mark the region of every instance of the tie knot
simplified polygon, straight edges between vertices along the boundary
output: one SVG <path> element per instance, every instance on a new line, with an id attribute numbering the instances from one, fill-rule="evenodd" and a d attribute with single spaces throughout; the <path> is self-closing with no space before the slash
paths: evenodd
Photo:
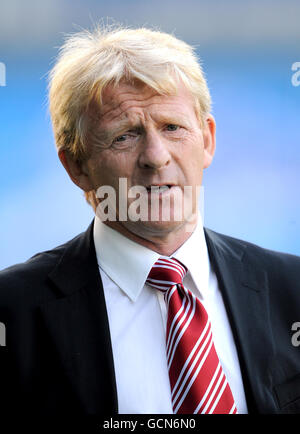
<path id="1" fill-rule="evenodd" d="M 180 262 L 174 258 L 164 258 L 160 257 L 153 266 L 150 272 L 146 281 L 149 285 L 164 292 L 168 290 L 171 287 L 177 284 L 182 284 L 183 279 L 187 271 L 186 267 Z"/>

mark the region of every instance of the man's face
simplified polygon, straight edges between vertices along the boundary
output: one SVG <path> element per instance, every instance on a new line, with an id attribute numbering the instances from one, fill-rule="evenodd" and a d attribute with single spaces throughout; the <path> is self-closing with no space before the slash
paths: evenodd
<path id="1" fill-rule="evenodd" d="M 134 186 L 142 186 L 146 188 L 146 200 L 150 203 L 150 199 L 156 197 L 156 207 L 159 202 L 159 218 L 154 222 L 148 214 L 147 221 L 118 221 L 110 224 L 120 230 L 125 229 L 139 236 L 145 237 L 153 235 L 158 237 L 183 227 L 191 216 L 184 215 L 180 221 L 174 221 L 174 211 L 180 195 L 182 200 L 185 186 L 191 186 L 193 193 L 192 211 L 197 210 L 196 188 L 201 186 L 203 168 L 210 164 L 214 148 L 214 118 L 209 117 L 202 127 L 196 114 L 194 100 L 186 88 L 180 85 L 176 96 L 161 95 L 145 85 L 122 83 L 115 87 L 108 86 L 103 93 L 103 98 L 100 112 L 90 107 L 90 120 L 88 136 L 88 145 L 91 152 L 85 168 L 92 186 L 96 192 L 100 186 L 109 185 L 115 189 L 117 197 L 116 205 L 118 216 L 119 178 L 125 178 L 127 182 L 127 192 Z M 166 222 L 162 217 L 162 207 L 167 203 L 170 207 L 170 217 Z M 128 198 L 128 207 L 136 198 Z M 156 193 L 158 185 L 161 193 Z"/>

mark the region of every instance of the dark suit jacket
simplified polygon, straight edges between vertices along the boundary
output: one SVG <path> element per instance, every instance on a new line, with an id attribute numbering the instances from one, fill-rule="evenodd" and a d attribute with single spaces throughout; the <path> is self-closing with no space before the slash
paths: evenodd
<path id="1" fill-rule="evenodd" d="M 0 412 L 56 415 L 117 414 L 118 408 L 114 368 L 108 321 L 102 284 L 98 268 L 93 239 L 93 222 L 86 231 L 65 244 L 47 252 L 40 253 L 24 263 L 13 266 L 0 272 L 0 321 L 6 325 L 6 346 L 0 347 L 0 385 L 2 402 L 0 406 Z M 300 320 L 300 258 L 263 249 L 252 244 L 225 236 L 206 229 L 205 233 L 211 262 L 218 279 L 233 332 L 239 357 L 249 413 L 300 413 L 300 348 L 291 345 L 292 324 Z"/>

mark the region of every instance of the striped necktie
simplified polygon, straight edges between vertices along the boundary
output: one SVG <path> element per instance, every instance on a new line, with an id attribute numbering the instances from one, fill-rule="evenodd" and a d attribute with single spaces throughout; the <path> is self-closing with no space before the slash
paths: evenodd
<path id="1" fill-rule="evenodd" d="M 235 414 L 237 411 L 232 394 L 221 365 L 213 343 L 211 327 L 206 310 L 200 301 L 192 293 L 184 287 L 182 281 L 187 271 L 186 267 L 174 258 L 160 258 L 153 266 L 148 276 L 146 283 L 163 292 L 168 314 L 167 319 L 166 342 L 167 359 L 171 391 L 173 410 L 175 414 Z"/>

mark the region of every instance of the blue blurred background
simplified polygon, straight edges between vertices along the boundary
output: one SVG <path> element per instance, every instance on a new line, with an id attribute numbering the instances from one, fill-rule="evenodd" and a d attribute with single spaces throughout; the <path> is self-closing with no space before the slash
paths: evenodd
<path id="1" fill-rule="evenodd" d="M 149 26 L 173 33 L 196 47 L 206 73 L 213 100 L 213 111 L 217 124 L 217 151 L 214 162 L 204 175 L 205 197 L 205 225 L 215 230 L 256 243 L 264 247 L 300 255 L 300 209 L 299 196 L 300 174 L 300 146 L 299 118 L 300 88 L 292 85 L 292 64 L 300 60 L 300 2 L 296 0 L 243 0 L 211 1 L 181 0 L 113 0 L 107 1 L 97 0 L 26 0 L 1 1 L 0 30 L 0 61 L 6 65 L 6 86 L 0 87 L 0 132 L 1 160 L 0 183 L 0 269 L 24 260 L 39 251 L 52 248 L 66 241 L 85 229 L 93 217 L 92 209 L 86 204 L 81 191 L 69 180 L 56 155 L 47 105 L 47 74 L 53 63 L 64 34 L 93 26 L 99 19 L 118 22 L 130 26 Z"/>

